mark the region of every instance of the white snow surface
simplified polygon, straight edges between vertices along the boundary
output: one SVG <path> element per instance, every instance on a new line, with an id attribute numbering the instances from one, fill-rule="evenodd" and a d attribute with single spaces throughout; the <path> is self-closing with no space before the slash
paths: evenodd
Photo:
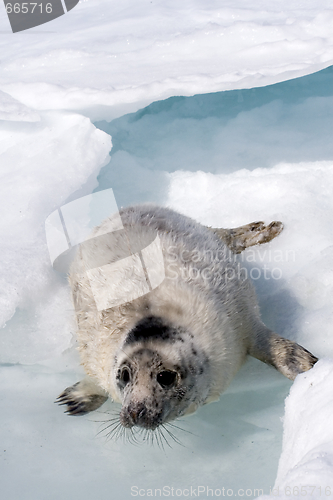
<path id="1" fill-rule="evenodd" d="M 2 406 L 0 421 L 1 497 L 27 500 L 152 497 L 155 489 L 165 488 L 166 496 L 191 497 L 238 496 L 271 498 L 329 498 L 333 493 L 332 379 L 333 375 L 332 297 L 333 287 L 333 155 L 332 136 L 333 97 L 332 70 L 309 75 L 333 64 L 333 6 L 329 0 L 224 1 L 84 0 L 67 14 L 43 26 L 12 35 L 3 2 L 0 6 L 0 190 L 1 224 L 0 254 L 0 395 Z M 45 240 L 44 221 L 57 207 L 97 189 L 113 187 L 119 206 L 134 202 L 158 201 L 211 226 L 234 227 L 255 220 L 282 220 L 285 226 L 283 233 L 268 245 L 245 251 L 244 258 L 256 286 L 263 319 L 270 328 L 298 342 L 323 359 L 308 373 L 298 376 L 293 385 L 274 370 L 252 359 L 247 362 L 220 401 L 183 420 L 174 432 L 185 445 L 162 449 L 107 440 L 103 422 L 115 408 L 109 403 L 89 417 L 67 418 L 52 402 L 61 391 L 82 377 L 74 341 L 75 323 L 67 280 L 52 269 Z M 135 114 L 122 116 L 163 98 L 230 90 L 225 93 L 159 102 Z M 91 120 L 106 120 L 95 127 Z"/>
<path id="2" fill-rule="evenodd" d="M 94 119 L 109 119 L 137 109 L 153 101 L 176 95 L 187 95 L 231 89 L 257 87 L 311 73 L 333 63 L 333 8 L 331 0 L 276 0 L 272 2 L 261 0 L 253 2 L 246 0 L 142 0 L 86 0 L 80 2 L 73 10 L 48 24 L 11 36 L 4 5 L 0 5 L 0 46 L 2 70 L 0 78 L 0 88 L 28 106 L 37 109 L 58 109 L 83 110 Z"/>
<path id="3" fill-rule="evenodd" d="M 53 112 L 42 112 L 40 121 L 33 123 L 6 121 L 0 121 L 0 155 L 1 167 L 0 202 L 2 217 L 0 223 L 2 236 L 0 270 L 0 321 L 3 328 L 7 325 L 1 336 L 1 361 L 20 362 L 34 362 L 62 351 L 69 344 L 68 307 L 64 307 L 64 300 L 71 300 L 66 288 L 52 271 L 46 245 L 44 224 L 46 217 L 74 191 L 105 163 L 111 146 L 110 136 L 95 128 L 87 117 L 80 115 Z M 59 293 L 54 296 L 52 292 L 52 284 L 58 283 Z M 55 317 L 50 321 L 49 316 L 50 310 Z"/>
<path id="4" fill-rule="evenodd" d="M 9 95 L 4 92 L 0 91 L 0 120 L 11 121 L 20 121 L 35 122 L 40 120 L 40 117 L 38 113 L 32 110 Z"/>
<path id="5" fill-rule="evenodd" d="M 332 426 L 328 424 L 332 419 L 333 407 L 333 401 L 331 396 L 333 380 L 333 366 L 332 361 L 323 359 L 309 372 L 298 376 L 286 400 L 285 407 L 283 449 L 280 459 L 277 477 L 275 484 L 271 490 L 272 496 L 264 496 L 260 499 L 279 498 L 283 499 L 301 497 L 318 499 L 332 496 L 333 438 Z"/>

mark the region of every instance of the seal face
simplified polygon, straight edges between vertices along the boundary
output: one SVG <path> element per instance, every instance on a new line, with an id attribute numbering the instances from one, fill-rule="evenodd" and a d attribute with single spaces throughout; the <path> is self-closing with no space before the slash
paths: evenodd
<path id="1" fill-rule="evenodd" d="M 120 421 L 124 427 L 131 427 L 135 425 L 151 429 L 185 414 L 192 406 L 196 407 L 204 403 L 210 388 L 210 367 L 208 357 L 195 346 L 193 338 L 184 328 L 167 325 L 161 318 L 150 316 L 141 320 L 129 333 L 123 346 L 116 357 L 114 370 L 117 383 L 118 396 L 122 403 L 122 409 L 120 415 Z"/>
<path id="2" fill-rule="evenodd" d="M 150 205 L 128 207 L 120 212 L 124 230 L 115 232 L 112 216 L 95 229 L 94 237 L 82 244 L 72 265 L 69 280 L 72 289 L 77 318 L 79 349 L 87 377 L 80 382 L 66 389 L 58 398 L 59 404 L 66 404 L 69 415 L 81 415 L 97 408 L 109 397 L 122 404 L 119 420 L 121 427 L 130 429 L 134 427 L 154 430 L 180 416 L 190 414 L 202 405 L 218 399 L 249 354 L 273 366 L 292 380 L 298 374 L 311 368 L 318 359 L 298 344 L 281 337 L 267 328 L 261 321 L 253 287 L 234 256 L 248 246 L 269 241 L 281 232 L 283 225 L 276 221 L 266 226 L 261 221 L 231 230 L 207 228 L 169 209 Z"/>

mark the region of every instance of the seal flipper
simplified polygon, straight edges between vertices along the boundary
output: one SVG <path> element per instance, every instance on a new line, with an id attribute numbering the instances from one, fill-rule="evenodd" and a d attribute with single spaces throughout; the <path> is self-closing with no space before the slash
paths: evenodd
<path id="1" fill-rule="evenodd" d="M 265 226 L 264 222 L 260 221 L 261 222 L 255 222 L 239 227 L 231 229 L 214 228 L 210 228 L 213 232 L 219 236 L 232 252 L 236 254 L 240 253 L 248 247 L 269 242 L 280 234 L 283 229 L 283 225 L 282 222 L 276 221 L 271 222 L 268 226 Z"/>
<path id="2" fill-rule="evenodd" d="M 59 405 L 67 405 L 66 413 L 70 415 L 80 416 L 97 409 L 108 399 L 108 395 L 89 377 L 85 377 L 83 380 L 65 389 L 58 397 L 56 401 Z"/>
<path id="3" fill-rule="evenodd" d="M 249 346 L 248 354 L 264 362 L 273 366 L 289 379 L 294 380 L 297 375 L 312 368 L 318 359 L 311 353 L 298 344 L 282 337 L 270 330 L 262 324 L 261 328 L 256 333 L 252 345 Z"/>

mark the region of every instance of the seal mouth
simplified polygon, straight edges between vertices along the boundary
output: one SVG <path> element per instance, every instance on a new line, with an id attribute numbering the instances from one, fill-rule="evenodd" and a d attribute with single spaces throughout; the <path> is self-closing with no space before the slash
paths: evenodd
<path id="1" fill-rule="evenodd" d="M 146 405 L 142 402 L 135 403 L 131 402 L 127 407 L 123 407 L 120 413 L 120 422 L 123 427 L 127 428 L 138 427 L 151 430 L 155 430 L 157 427 L 163 423 L 162 416 L 162 412 L 155 413 L 148 409 Z"/>
<path id="2" fill-rule="evenodd" d="M 181 425 L 172 423 L 165 421 L 162 422 L 148 423 L 142 425 L 130 423 L 129 421 L 122 421 L 120 418 L 120 413 L 117 412 L 114 416 L 109 419 L 104 421 L 105 425 L 100 431 L 99 433 L 105 433 L 105 437 L 109 440 L 117 441 L 120 439 L 124 442 L 126 442 L 137 445 L 146 444 L 153 446 L 157 445 L 160 448 L 164 450 L 166 446 L 172 448 L 174 444 L 184 446 L 183 441 L 176 435 L 180 432 L 184 432 L 192 434 L 189 430 L 183 429 Z"/>

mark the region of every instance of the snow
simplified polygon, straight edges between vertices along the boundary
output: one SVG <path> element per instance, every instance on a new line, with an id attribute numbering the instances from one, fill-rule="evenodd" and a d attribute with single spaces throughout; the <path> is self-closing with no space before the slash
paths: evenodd
<path id="1" fill-rule="evenodd" d="M 15 121 L 20 121 L 35 122 L 40 120 L 38 113 L 30 109 L 9 95 L 4 92 L 0 91 L 0 120 Z"/>
<path id="2" fill-rule="evenodd" d="M 2 217 L 0 223 L 2 237 L 0 269 L 0 319 L 3 330 L 1 334 L 1 361 L 14 363 L 23 362 L 33 363 L 56 353 L 60 354 L 69 344 L 70 334 L 68 304 L 70 304 L 70 296 L 65 281 L 53 273 L 47 251 L 44 225 L 48 215 L 83 183 L 106 162 L 111 145 L 110 137 L 95 128 L 88 119 L 80 114 L 53 112 L 40 112 L 41 121 L 30 123 L 26 122 L 0 121 L 0 148 L 1 168 L 0 201 Z M 52 294 L 52 286 L 57 286 L 59 294 Z"/>
<path id="3" fill-rule="evenodd" d="M 2 69 L 0 88 L 29 107 L 36 109 L 68 109 L 82 112 L 94 119 L 110 119 L 138 109 L 154 101 L 174 95 L 190 95 L 239 88 L 258 87 L 310 73 L 328 66 L 333 62 L 333 37 L 332 32 L 333 10 L 330 0 L 285 1 L 279 0 L 272 2 L 257 0 L 254 5 L 246 0 L 231 1 L 207 0 L 153 0 L 121 0 L 86 0 L 80 2 L 73 10 L 48 24 L 12 36 L 4 7 L 0 6 L 3 14 L 0 20 L 0 46 Z"/>
<path id="4" fill-rule="evenodd" d="M 332 113 L 333 9 L 329 0 L 284 1 L 196 1 L 85 0 L 67 14 L 43 26 L 12 35 L 3 4 L 0 8 L 0 160 L 1 250 L 0 271 L 0 397 L 3 401 L 0 422 L 2 496 L 9 499 L 126 498 L 150 496 L 154 488 L 174 488 L 174 496 L 186 496 L 186 490 L 204 498 L 214 495 L 241 496 L 328 498 L 333 493 L 332 382 L 332 272 L 333 232 L 331 223 L 333 179 Z M 150 200 L 168 205 L 208 225 L 231 227 L 257 220 L 283 220 L 284 232 L 268 245 L 245 251 L 244 262 L 254 279 L 264 322 L 279 333 L 297 341 L 322 358 L 312 371 L 298 377 L 293 385 L 274 370 L 253 359 L 248 360 L 220 401 L 179 422 L 175 433 L 184 445 L 165 449 L 108 441 L 104 422 L 115 409 L 110 402 L 100 411 L 83 418 L 66 417 L 53 401 L 64 388 L 83 377 L 73 335 L 75 331 L 74 315 L 65 276 L 52 268 L 45 235 L 45 221 L 51 213 L 81 197 L 112 187 L 118 206 Z"/>
<path id="5" fill-rule="evenodd" d="M 276 481 L 270 498 L 279 498 L 284 499 L 301 495 L 308 498 L 327 498 L 331 496 L 333 491 L 333 478 L 332 474 L 333 460 L 333 433 L 330 425 L 333 409 L 333 403 L 331 395 L 331 391 L 333 380 L 333 366 L 332 361 L 320 360 L 316 366 L 308 373 L 298 376 L 286 400 L 284 424 L 283 448 L 280 460 Z"/>

